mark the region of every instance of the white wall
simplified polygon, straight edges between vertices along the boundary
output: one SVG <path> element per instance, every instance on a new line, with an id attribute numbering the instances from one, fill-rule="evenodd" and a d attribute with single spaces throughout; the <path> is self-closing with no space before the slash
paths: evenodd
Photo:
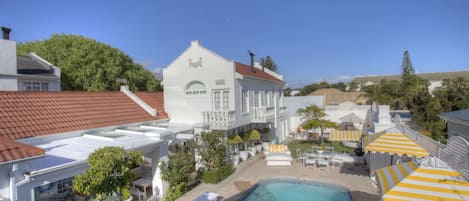
<path id="1" fill-rule="evenodd" d="M 230 90 L 230 96 L 233 97 L 234 91 L 234 79 L 235 73 L 233 63 L 219 56 L 203 47 L 197 42 L 192 42 L 190 47 L 185 51 L 165 69 L 163 70 L 164 84 L 164 88 L 165 110 L 168 114 L 172 122 L 181 123 L 202 123 L 202 112 L 212 110 L 212 91 L 215 89 L 225 89 Z M 185 91 L 186 85 L 192 81 L 201 81 L 206 87 L 207 91 L 205 95 L 190 96 L 186 96 Z M 201 66 L 195 67 L 189 65 L 189 59 L 193 62 L 197 62 L 201 59 Z M 224 84 L 216 85 L 216 80 L 224 81 Z M 231 103 L 230 109 L 234 109 L 234 102 Z"/>
<path id="2" fill-rule="evenodd" d="M 0 91 L 17 91 L 17 81 L 16 77 L 17 73 L 16 46 L 16 42 L 8 40 L 0 39 Z"/>

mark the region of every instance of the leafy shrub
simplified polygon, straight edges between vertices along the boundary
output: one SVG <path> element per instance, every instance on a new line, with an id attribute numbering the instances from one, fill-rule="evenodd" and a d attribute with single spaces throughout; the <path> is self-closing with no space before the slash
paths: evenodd
<path id="1" fill-rule="evenodd" d="M 165 197 L 164 201 L 173 201 L 182 196 L 187 190 L 187 183 L 183 182 L 178 184 L 177 184 L 169 189 L 166 196 Z"/>
<path id="2" fill-rule="evenodd" d="M 222 166 L 215 170 L 207 171 L 203 172 L 201 178 L 202 182 L 207 183 L 215 184 L 221 181 L 226 178 L 233 173 L 233 168 L 231 164 L 227 164 L 227 165 Z"/>

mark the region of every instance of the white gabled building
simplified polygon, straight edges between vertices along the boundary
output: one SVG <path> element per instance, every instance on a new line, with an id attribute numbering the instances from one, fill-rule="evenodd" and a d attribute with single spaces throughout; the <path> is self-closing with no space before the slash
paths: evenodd
<path id="1" fill-rule="evenodd" d="M 60 69 L 34 53 L 30 53 L 27 55 L 17 55 L 16 46 L 16 42 L 9 39 L 10 28 L 2 27 L 3 37 L 0 41 L 0 91 L 61 91 L 61 74 Z"/>
<path id="2" fill-rule="evenodd" d="M 192 41 L 190 46 L 167 67 L 163 70 L 164 86 L 165 110 L 168 114 L 172 122 L 198 125 L 202 130 L 225 130 L 227 134 L 254 128 L 271 127 L 271 132 L 262 140 L 273 141 L 278 136 L 278 141 L 282 141 L 288 133 L 284 114 L 283 99 L 283 76 L 257 65 L 253 66 L 246 65 L 224 58 L 202 46 L 198 41 Z"/>

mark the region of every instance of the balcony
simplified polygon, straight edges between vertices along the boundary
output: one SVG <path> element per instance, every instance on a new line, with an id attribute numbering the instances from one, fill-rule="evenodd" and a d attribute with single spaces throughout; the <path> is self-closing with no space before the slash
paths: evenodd
<path id="1" fill-rule="evenodd" d="M 234 110 L 230 110 L 228 111 L 208 111 L 202 112 L 204 125 L 205 124 L 209 124 L 212 130 L 213 129 L 228 129 L 235 125 L 236 123 L 236 111 Z"/>
<path id="2" fill-rule="evenodd" d="M 251 113 L 251 121 L 254 123 L 266 123 L 273 119 L 275 115 L 275 108 L 272 106 L 269 107 L 265 106 L 261 106 L 257 107 L 252 107 L 251 110 L 250 115 Z"/>

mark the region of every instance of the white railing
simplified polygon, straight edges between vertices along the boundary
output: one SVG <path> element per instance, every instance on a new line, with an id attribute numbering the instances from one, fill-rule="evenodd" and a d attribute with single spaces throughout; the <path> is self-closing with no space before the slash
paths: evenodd
<path id="1" fill-rule="evenodd" d="M 269 119 L 274 118 L 275 108 L 272 106 L 269 107 L 265 106 L 262 106 L 258 107 L 252 107 L 251 110 L 251 121 L 254 122 L 259 122 L 263 123 L 268 121 Z"/>
<path id="2" fill-rule="evenodd" d="M 413 140 L 433 156 L 438 158 L 443 161 L 451 167 L 459 172 L 467 179 L 469 179 L 469 143 L 465 139 L 458 136 L 450 138 L 447 145 L 442 144 L 414 130 L 401 125 L 397 127 L 385 130 L 388 132 L 400 132 L 404 134 L 408 137 Z"/>
<path id="3" fill-rule="evenodd" d="M 228 111 L 208 111 L 202 112 L 204 124 L 208 124 L 212 127 L 217 128 L 227 128 L 235 124 L 236 122 L 236 111 L 232 110 Z"/>
<path id="4" fill-rule="evenodd" d="M 354 105 L 350 107 L 341 107 L 337 105 L 329 105 L 325 106 L 325 111 L 329 111 L 346 110 L 369 110 L 371 107 L 371 105 Z"/>

